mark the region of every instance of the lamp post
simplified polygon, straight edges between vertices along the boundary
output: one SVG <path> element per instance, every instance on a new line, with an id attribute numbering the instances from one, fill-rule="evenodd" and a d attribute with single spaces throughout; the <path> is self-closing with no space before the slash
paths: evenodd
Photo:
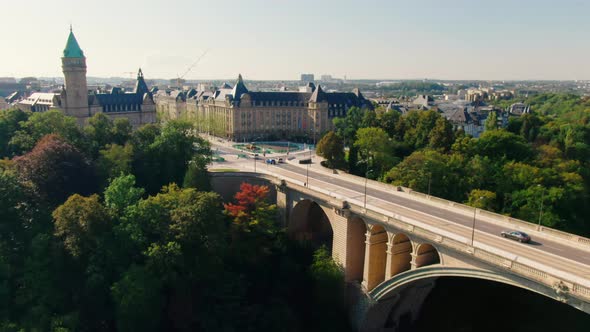
<path id="1" fill-rule="evenodd" d="M 428 196 L 430 196 L 431 190 L 431 183 L 432 173 L 429 173 L 428 189 Z"/>
<path id="2" fill-rule="evenodd" d="M 305 183 L 307 187 L 309 187 L 308 182 L 309 184 L 309 166 L 310 168 L 312 154 L 311 147 L 309 147 L 309 163 L 307 164 L 306 173 L 306 181 Z"/>
<path id="3" fill-rule="evenodd" d="M 477 207 L 475 206 L 474 207 L 473 223 L 472 228 L 471 243 L 471 247 L 473 247 L 474 239 L 475 227 L 476 217 Z M 475 202 L 474 205 L 478 205 L 476 203 L 483 199 L 483 197 L 479 197 Z"/>
<path id="4" fill-rule="evenodd" d="M 367 200 L 367 190 L 368 176 L 370 172 L 371 174 L 371 169 L 370 171 L 367 167 L 367 170 L 365 174 L 365 178 L 364 193 L 364 207 L 366 210 Z"/>
<path id="5" fill-rule="evenodd" d="M 540 185 L 540 184 L 536 186 L 543 188 L 542 189 L 542 192 L 541 199 L 539 215 L 538 224 L 538 228 L 540 231 L 541 225 L 542 216 L 543 212 L 543 208 L 544 194 L 545 188 Z"/>

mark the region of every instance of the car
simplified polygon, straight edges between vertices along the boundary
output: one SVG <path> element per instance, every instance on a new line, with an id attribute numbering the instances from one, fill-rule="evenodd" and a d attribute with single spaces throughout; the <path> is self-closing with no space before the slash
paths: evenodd
<path id="1" fill-rule="evenodd" d="M 284 163 L 284 162 L 283 158 L 278 158 L 278 163 Z"/>
<path id="2" fill-rule="evenodd" d="M 521 231 L 502 231 L 500 235 L 505 238 L 507 238 L 518 241 L 522 243 L 528 243 L 531 241 L 531 237 L 525 233 Z"/>
<path id="3" fill-rule="evenodd" d="M 275 159 L 267 159 L 266 162 L 267 164 L 276 165 L 276 163 L 277 163 Z"/>

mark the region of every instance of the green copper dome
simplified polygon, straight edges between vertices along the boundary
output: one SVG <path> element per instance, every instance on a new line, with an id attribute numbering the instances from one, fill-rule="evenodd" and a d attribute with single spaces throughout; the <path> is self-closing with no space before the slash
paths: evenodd
<path id="1" fill-rule="evenodd" d="M 68 58 L 83 58 L 84 56 L 83 52 L 80 47 L 70 27 L 70 33 L 67 42 L 66 46 L 63 52 L 63 57 Z"/>

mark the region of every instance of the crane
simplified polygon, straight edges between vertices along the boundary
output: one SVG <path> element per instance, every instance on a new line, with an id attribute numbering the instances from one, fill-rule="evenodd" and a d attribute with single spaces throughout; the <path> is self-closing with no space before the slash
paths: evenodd
<path id="1" fill-rule="evenodd" d="M 181 83 L 181 81 L 194 67 L 198 65 L 198 64 L 201 60 L 208 52 L 210 50 L 206 50 L 190 65 L 182 75 L 177 75 L 177 83 L 179 87 Z"/>

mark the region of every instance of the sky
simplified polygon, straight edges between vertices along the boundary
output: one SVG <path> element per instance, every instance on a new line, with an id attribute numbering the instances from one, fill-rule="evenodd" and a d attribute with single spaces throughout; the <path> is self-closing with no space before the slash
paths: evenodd
<path id="1" fill-rule="evenodd" d="M 146 78 L 235 79 L 239 73 L 249 80 L 297 80 L 303 72 L 352 79 L 423 79 L 534 80 L 539 79 L 590 80 L 590 0 L 405 0 L 247 0 L 172 0 L 164 1 L 142 0 L 32 0 L 26 1 L 2 0 L 0 76 L 62 76 L 60 58 L 72 23 L 74 33 L 87 58 L 88 76 L 111 77 L 127 77 L 141 66 Z M 188 72 L 189 67 L 202 55 L 201 61 Z"/>

